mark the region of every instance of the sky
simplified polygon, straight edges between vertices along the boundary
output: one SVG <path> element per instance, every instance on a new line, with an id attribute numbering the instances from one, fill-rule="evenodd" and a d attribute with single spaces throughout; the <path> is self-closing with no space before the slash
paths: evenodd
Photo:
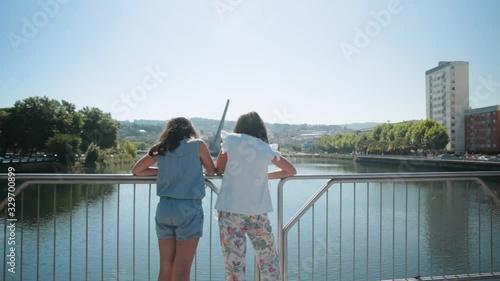
<path id="1" fill-rule="evenodd" d="M 231 101 L 225 120 L 236 120 L 240 114 L 256 110 L 266 122 L 273 123 L 338 125 L 361 122 L 395 122 L 425 119 L 425 71 L 437 66 L 439 61 L 469 61 L 470 105 L 476 108 L 500 104 L 500 1 L 494 0 L 380 0 L 362 1 L 313 0 L 303 1 L 225 0 L 97 1 L 66 0 L 12 1 L 2 0 L 0 6 L 0 108 L 13 106 L 15 102 L 33 96 L 44 96 L 73 103 L 77 108 L 98 107 L 118 120 L 166 120 L 178 116 L 220 119 L 227 99 Z"/>

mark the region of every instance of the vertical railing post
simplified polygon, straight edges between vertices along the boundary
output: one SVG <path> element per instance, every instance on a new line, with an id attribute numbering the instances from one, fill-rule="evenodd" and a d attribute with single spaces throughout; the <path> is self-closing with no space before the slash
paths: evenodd
<path id="1" fill-rule="evenodd" d="M 278 247 L 278 253 L 280 265 L 280 269 L 282 277 L 282 280 L 287 280 L 287 274 L 285 270 L 286 268 L 286 258 L 285 251 L 284 230 L 283 207 L 284 200 L 283 197 L 284 179 L 281 179 L 278 184 L 277 193 L 278 191 L 277 200 L 277 211 L 278 215 L 277 224 L 278 239 L 277 243 Z"/>

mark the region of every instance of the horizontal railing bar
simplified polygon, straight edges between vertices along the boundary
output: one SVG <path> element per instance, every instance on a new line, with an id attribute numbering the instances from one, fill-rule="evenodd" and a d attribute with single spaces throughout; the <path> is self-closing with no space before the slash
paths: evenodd
<path id="1" fill-rule="evenodd" d="M 407 173 L 367 173 L 363 174 L 321 175 L 314 174 L 308 175 L 297 175 L 288 178 L 282 179 L 282 181 L 312 179 L 334 179 L 347 181 L 352 180 L 360 181 L 361 180 L 376 180 L 399 181 L 403 181 L 419 179 L 424 179 L 428 180 L 436 178 L 445 179 L 461 179 L 469 177 L 487 177 L 496 176 L 500 177 L 500 171 L 484 171 L 480 172 L 429 172 Z M 79 180 L 87 182 L 92 180 L 96 180 L 103 183 L 107 183 L 110 181 L 120 181 L 119 183 L 133 182 L 134 183 L 155 183 L 156 177 L 152 176 L 146 177 L 138 177 L 131 174 L 45 174 L 21 173 L 16 175 L 16 180 L 31 180 L 34 178 L 37 180 L 57 180 L 57 184 L 61 181 L 75 180 Z M 221 179 L 223 176 L 205 176 L 206 179 Z M 7 179 L 8 173 L 0 173 L 0 179 Z"/>
<path id="2" fill-rule="evenodd" d="M 500 171 L 485 171 L 481 172 L 429 172 L 407 173 L 375 173 L 331 175 L 326 174 L 320 175 L 316 174 L 304 175 L 297 175 L 283 179 L 281 181 L 311 179 L 328 179 L 351 180 L 377 180 L 381 179 L 390 180 L 404 180 L 422 178 L 428 179 L 439 178 L 455 178 L 457 179 L 467 177 L 487 177 L 496 176 L 500 177 Z M 117 181 L 117 180 L 129 182 L 154 183 L 156 179 L 154 176 L 142 177 L 135 176 L 131 174 L 52 174 L 20 173 L 15 175 L 17 180 L 30 180 L 34 178 L 38 180 L 44 180 L 48 179 L 61 181 L 74 180 L 83 180 L 88 181 L 92 180 L 107 181 Z M 221 179 L 222 176 L 205 176 L 206 179 Z M 0 179 L 4 179 L 8 178 L 8 173 L 0 173 Z"/>
<path id="3" fill-rule="evenodd" d="M 320 179 L 354 179 L 358 180 L 363 179 L 381 179 L 388 178 L 392 179 L 423 178 L 431 179 L 436 177 L 441 178 L 448 178 L 481 177 L 500 176 L 500 171 L 465 171 L 463 172 L 426 172 L 404 173 L 374 173 L 352 174 L 302 174 L 287 178 L 282 180 Z M 34 178 L 41 179 L 54 179 L 56 178 L 61 180 L 74 179 L 84 179 L 88 180 L 93 179 L 109 179 L 113 180 L 122 179 L 132 179 L 142 181 L 155 180 L 156 176 L 140 177 L 129 174 L 59 174 L 37 173 L 20 173 L 16 175 L 16 179 L 30 179 Z M 215 175 L 213 176 L 205 176 L 206 179 L 221 179 L 222 176 Z M 0 178 L 7 178 L 8 174 L 6 173 L 0 173 Z"/>
<path id="4" fill-rule="evenodd" d="M 107 179 L 111 180 L 126 179 L 133 179 L 141 181 L 155 180 L 157 176 L 135 176 L 132 174 L 62 174 L 40 173 L 17 173 L 15 175 L 16 179 L 34 179 L 32 178 L 41 179 L 61 179 L 59 180 L 76 179 L 86 180 L 93 179 Z M 206 179 L 215 179 L 222 178 L 222 176 L 213 175 L 215 176 L 205 176 Z M 8 178 L 8 173 L 0 173 L 0 178 Z"/>
<path id="5" fill-rule="evenodd" d="M 404 173 L 368 173 L 358 174 L 314 175 L 315 174 L 307 175 L 295 175 L 295 176 L 282 179 L 281 181 L 297 180 L 326 179 L 349 180 L 353 181 L 366 180 L 388 180 L 392 181 L 396 180 L 405 181 L 417 179 L 425 179 L 429 181 L 434 178 L 449 179 L 460 179 L 474 177 L 500 177 L 500 171 L 469 171 L 465 172 L 426 172 Z"/>

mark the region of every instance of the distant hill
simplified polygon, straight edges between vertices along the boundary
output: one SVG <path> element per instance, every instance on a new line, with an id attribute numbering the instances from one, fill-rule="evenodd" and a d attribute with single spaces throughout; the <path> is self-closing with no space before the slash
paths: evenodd
<path id="1" fill-rule="evenodd" d="M 165 127 L 168 120 L 142 120 L 126 121 L 120 121 L 120 125 L 119 136 L 120 140 L 129 140 L 138 143 L 143 142 L 145 147 L 149 147 L 157 141 L 158 137 Z M 210 142 L 213 139 L 219 125 L 220 120 L 200 118 L 190 118 L 197 130 L 205 140 Z M 233 129 L 235 122 L 233 121 L 225 121 L 223 129 L 229 131 Z"/>
<path id="2" fill-rule="evenodd" d="M 371 122 L 365 122 L 363 123 L 354 123 L 341 125 L 342 127 L 346 127 L 347 129 L 356 130 L 360 130 L 375 127 L 383 123 Z"/>
<path id="3" fill-rule="evenodd" d="M 336 133 L 340 133 L 348 131 L 354 131 L 374 127 L 383 123 L 371 122 L 366 122 L 364 123 L 355 123 L 339 125 L 302 124 L 292 124 L 266 123 L 266 126 L 271 133 L 288 134 L 292 135 L 299 132 L 316 131 L 325 131 L 331 134 Z M 160 133 L 166 124 L 166 120 L 148 120 L 140 119 L 132 122 L 126 121 L 121 122 L 122 133 L 122 137 L 132 134 L 132 135 L 137 134 L 139 129 L 143 129 L 149 132 Z M 194 118 L 190 118 L 197 130 L 201 132 L 204 135 L 211 135 L 215 133 L 219 125 L 220 120 L 195 117 Z M 231 131 L 234 127 L 236 122 L 227 120 L 224 123 L 224 130 Z"/>
<path id="4" fill-rule="evenodd" d="M 304 135 L 331 135 L 349 133 L 368 128 L 374 127 L 383 123 L 367 122 L 363 123 L 356 123 L 340 125 L 299 124 L 290 124 L 266 123 L 271 142 L 275 137 L 280 138 L 296 139 Z M 120 140 L 129 140 L 138 143 L 144 143 L 140 148 L 149 147 L 157 141 L 159 135 L 163 130 L 166 124 L 166 120 L 146 120 L 142 119 L 131 121 L 121 121 L 119 136 Z M 190 118 L 196 128 L 200 133 L 203 139 L 209 143 L 214 139 L 219 125 L 220 120 L 195 117 L 196 118 Z M 225 120 L 223 129 L 227 131 L 232 131 L 236 122 Z"/>

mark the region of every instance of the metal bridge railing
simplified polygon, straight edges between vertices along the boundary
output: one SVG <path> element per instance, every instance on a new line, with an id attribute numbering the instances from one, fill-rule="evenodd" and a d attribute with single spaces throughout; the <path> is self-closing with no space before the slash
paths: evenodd
<path id="1" fill-rule="evenodd" d="M 469 280 L 500 279 L 500 201 L 497 194 L 490 189 L 484 180 L 500 184 L 500 172 L 468 172 L 326 175 L 301 175 L 281 180 L 278 187 L 278 235 L 284 280 Z M 306 181 L 323 180 L 323 184 L 305 204 L 285 222 L 283 210 L 287 209 L 284 198 L 293 188 L 284 189 L 294 181 Z M 462 229 L 456 229 L 458 224 Z"/>
<path id="2" fill-rule="evenodd" d="M 138 177 L 128 174 L 16 174 L 11 177 L 7 174 L 0 174 L 0 180 L 7 184 L 5 197 L 0 204 L 0 213 L 4 214 L 0 221 L 3 226 L 0 235 L 2 242 L 2 280 L 157 280 L 158 254 L 154 220 L 157 199 L 155 187 L 156 181 L 154 177 Z M 202 203 L 209 205 L 204 207 L 208 214 L 205 219 L 204 233 L 208 233 L 209 249 L 199 249 L 195 258 L 192 274 L 194 280 L 219 280 L 224 268 L 219 264 L 213 264 L 214 252 L 220 253 L 219 242 L 215 238 L 213 225 L 215 218 L 211 211 L 215 203 L 214 199 L 219 189 L 212 181 L 220 177 L 206 177 L 207 195 Z M 16 178 L 14 184 L 8 184 L 14 182 L 8 179 Z M 204 259 L 203 263 L 199 262 L 200 258 Z"/>
<path id="3" fill-rule="evenodd" d="M 409 280 L 413 277 L 421 278 L 416 280 L 469 280 L 500 279 L 500 202 L 497 194 L 488 187 L 489 182 L 499 183 L 500 172 L 468 172 L 464 173 L 360 174 L 344 175 L 299 175 L 279 181 L 276 213 L 278 242 L 284 280 Z M 7 195 L 0 204 L 3 226 L 2 276 L 4 280 L 156 280 L 158 260 L 153 218 L 157 199 L 154 191 L 155 181 L 154 177 L 136 177 L 126 174 L 16 174 L 12 196 Z M 198 249 L 192 272 L 193 280 L 222 280 L 224 272 L 216 226 L 216 214 L 213 209 L 218 191 L 217 182 L 221 177 L 206 177 L 207 195 L 203 201 L 206 216 L 203 240 L 209 241 Z M 299 192 L 289 186 L 298 181 L 309 183 L 320 181 L 319 189 L 297 210 L 285 206 L 286 196 Z M 427 228 L 448 229 L 442 238 Z M 466 230 L 465 234 L 458 231 L 452 222 L 458 220 Z M 0 180 L 9 187 L 8 174 L 0 174 Z M 460 204 L 459 213 L 449 206 Z M 15 274 L 9 271 L 14 259 Z M 255 281 L 259 278 L 254 267 Z M 285 215 L 292 217 L 285 222 Z"/>

